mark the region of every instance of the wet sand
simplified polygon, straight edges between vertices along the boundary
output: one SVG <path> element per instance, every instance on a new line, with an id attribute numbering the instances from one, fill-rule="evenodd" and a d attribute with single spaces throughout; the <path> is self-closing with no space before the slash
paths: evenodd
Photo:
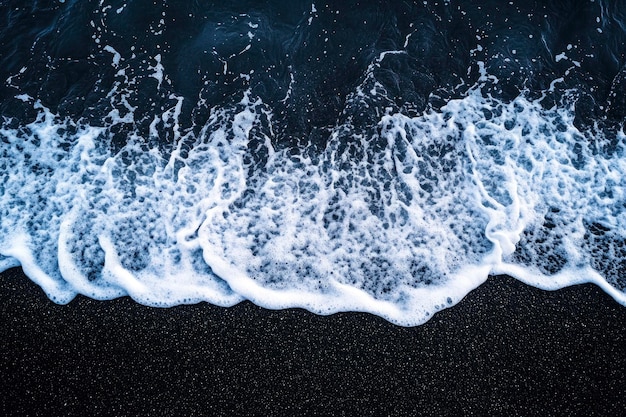
<path id="1" fill-rule="evenodd" d="M 0 415 L 65 415 L 167 416 L 194 415 L 348 415 L 371 416 L 394 415 L 622 415 L 626 406 L 626 309 L 593 285 L 582 285 L 554 292 L 541 291 L 506 277 L 493 277 L 456 306 L 441 312 L 423 326 L 402 328 L 369 314 L 344 313 L 323 317 L 297 309 L 277 311 L 264 310 L 246 302 L 228 309 L 202 304 L 163 309 L 144 307 L 127 298 L 101 302 L 80 297 L 64 307 L 53 303 L 16 268 L 0 274 L 0 380 L 2 396 Z"/>

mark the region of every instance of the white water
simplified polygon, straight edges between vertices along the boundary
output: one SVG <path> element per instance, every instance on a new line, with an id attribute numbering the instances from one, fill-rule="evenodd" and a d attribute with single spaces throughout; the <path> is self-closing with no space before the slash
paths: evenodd
<path id="1" fill-rule="evenodd" d="M 624 266 L 626 255 L 625 133 L 580 132 L 574 127 L 572 108 L 545 109 L 521 96 L 509 104 L 486 98 L 478 87 L 442 108 L 412 119 L 400 114 L 385 114 L 372 129 L 355 129 L 350 120 L 335 129 L 326 149 L 314 159 L 272 148 L 271 111 L 258 99 L 246 94 L 236 106 L 215 111 L 200 135 L 180 134 L 176 120 L 181 103 L 154 120 L 170 121 L 175 132 L 174 151 L 166 155 L 147 146 L 147 138 L 133 137 L 119 153 L 110 154 L 107 125 L 95 126 L 60 119 L 38 104 L 39 120 L 18 129 L 3 127 L 0 131 L 0 271 L 18 264 L 55 302 L 67 303 L 78 293 L 101 300 L 127 295 L 146 305 L 165 306 L 203 301 L 227 307 L 245 299 L 268 308 L 303 307 L 322 315 L 344 310 L 369 311 L 401 325 L 421 324 L 439 310 L 456 303 L 491 274 L 509 274 L 536 287 L 554 289 L 582 282 L 595 282 L 621 303 L 626 305 Z"/>

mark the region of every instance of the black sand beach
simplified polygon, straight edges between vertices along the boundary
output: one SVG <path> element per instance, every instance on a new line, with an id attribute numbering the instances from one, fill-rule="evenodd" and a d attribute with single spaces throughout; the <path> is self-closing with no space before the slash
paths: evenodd
<path id="1" fill-rule="evenodd" d="M 434 290 L 439 304 L 456 298 L 455 276 L 522 269 L 542 281 L 595 271 L 621 294 L 626 294 L 626 0 L 347 1 L 61 0 L 0 0 L 0 262 L 19 261 L 80 286 L 82 292 L 105 298 L 119 287 L 158 306 L 196 296 L 198 287 L 215 300 L 250 298 L 271 306 L 298 293 L 324 308 L 341 305 L 357 309 L 352 290 L 422 311 L 434 311 L 405 289 Z M 403 328 L 370 314 L 350 312 L 324 317 L 299 309 L 270 311 L 246 302 L 228 309 L 202 304 L 163 309 L 140 305 L 128 298 L 102 302 L 81 297 L 64 306 L 54 304 L 17 268 L 0 274 L 0 416 L 330 416 L 626 416 L 626 308 L 590 284 L 547 293 L 507 277 L 495 277 L 421 327 Z M 254 285 L 233 281 L 236 276 L 254 278 Z"/>
<path id="2" fill-rule="evenodd" d="M 17 269 L 7 271 L 0 277 L 1 311 L 0 343 L 2 415 L 130 415 L 508 415 L 621 415 L 626 404 L 626 310 L 594 286 L 584 285 L 549 293 L 529 287 L 507 277 L 494 277 L 454 307 L 439 313 L 425 325 L 413 328 L 398 327 L 370 314 L 346 313 L 323 317 L 300 310 L 268 311 L 246 302 L 228 309 L 203 304 L 163 309 L 144 307 L 127 298 L 103 302 L 80 297 L 64 307 L 53 303 Z"/>

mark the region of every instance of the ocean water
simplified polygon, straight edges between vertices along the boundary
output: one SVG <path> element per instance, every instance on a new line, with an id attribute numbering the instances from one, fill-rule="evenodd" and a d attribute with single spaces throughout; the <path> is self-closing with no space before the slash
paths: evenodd
<path id="1" fill-rule="evenodd" d="M 626 0 L 518 1 L 345 1 L 337 2 L 268 0 L 219 2 L 208 1 L 4 0 L 0 5 L 0 271 L 19 265 L 57 303 L 67 303 L 78 294 L 102 300 L 128 295 L 138 302 L 163 307 L 204 301 L 226 307 L 246 299 L 266 308 L 302 307 L 321 315 L 341 311 L 367 311 L 401 325 L 417 325 L 458 302 L 492 274 L 508 274 L 528 284 L 549 290 L 591 281 L 626 306 Z"/>

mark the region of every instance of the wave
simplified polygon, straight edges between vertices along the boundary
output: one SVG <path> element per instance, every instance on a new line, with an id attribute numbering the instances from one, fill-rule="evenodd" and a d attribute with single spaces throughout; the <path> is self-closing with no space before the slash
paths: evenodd
<path id="1" fill-rule="evenodd" d="M 7 115 L 0 127 L 0 271 L 18 265 L 57 303 L 67 303 L 78 294 L 102 300 L 128 295 L 144 304 L 163 307 L 204 301 L 226 307 L 246 299 L 268 308 L 302 307 L 323 315 L 346 310 L 372 312 L 400 325 L 418 325 L 438 311 L 453 305 L 493 274 L 507 274 L 539 288 L 552 289 L 592 281 L 626 306 L 626 195 L 623 179 L 626 174 L 626 138 L 619 117 L 620 78 L 614 78 L 607 111 L 617 122 L 595 117 L 585 123 L 586 97 L 574 75 L 581 66 L 573 46 L 554 59 L 568 63 L 561 77 L 542 78 L 543 88 L 523 88 L 529 77 L 503 79 L 502 66 L 475 58 L 454 86 L 437 87 L 414 55 L 428 25 L 409 31 L 402 46 L 371 55 L 356 80 L 346 80 L 338 101 L 338 84 L 326 90 L 328 97 L 314 97 L 294 67 L 286 66 L 281 85 L 268 94 L 266 73 L 261 84 L 252 83 L 263 65 L 241 74 L 236 66 L 238 57 L 255 53 L 259 15 L 232 16 L 230 32 L 207 24 L 201 38 L 226 46 L 212 55 L 219 75 L 206 75 L 207 81 L 234 74 L 230 84 L 206 84 L 198 95 L 176 92 L 185 86 L 174 83 L 166 54 L 122 53 L 102 39 L 96 61 L 106 60 L 107 89 L 102 75 L 90 106 L 81 105 L 78 114 L 66 104 L 52 108 L 40 99 L 20 90 L 9 100 L 23 115 Z M 320 13 L 314 4 L 296 25 L 304 35 Z M 478 58 L 484 51 L 480 43 L 469 54 Z M 108 10 L 109 15 L 122 15 L 125 8 Z M 7 81 L 16 83 L 27 68 Z M 327 106 L 310 108 L 315 99 Z M 518 85 L 517 94 L 506 85 Z"/>

